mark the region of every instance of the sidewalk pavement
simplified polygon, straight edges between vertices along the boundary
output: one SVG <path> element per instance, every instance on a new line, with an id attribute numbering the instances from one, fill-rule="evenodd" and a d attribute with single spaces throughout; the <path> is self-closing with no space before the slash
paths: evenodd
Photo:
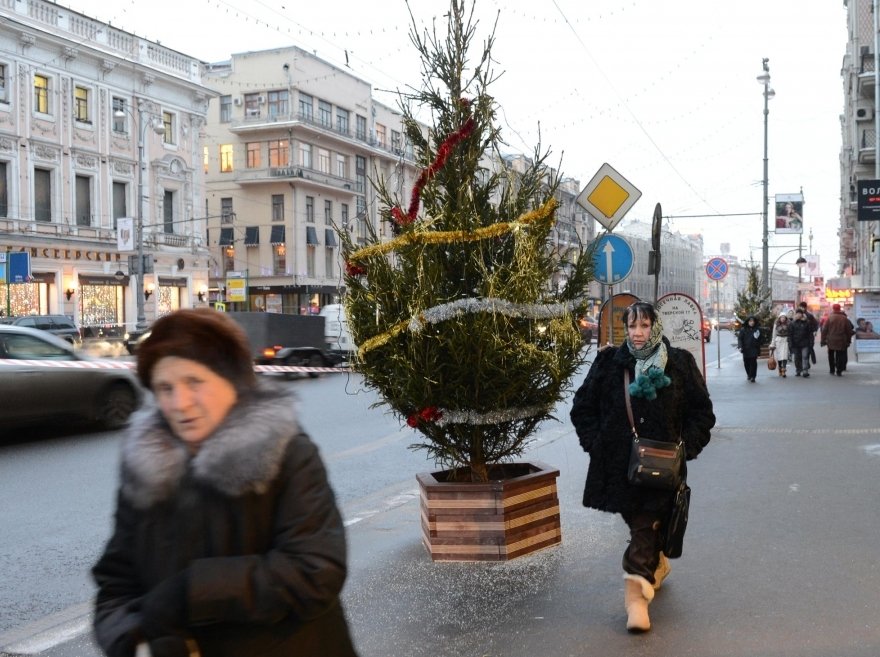
<path id="1" fill-rule="evenodd" d="M 706 373 L 718 420 L 709 446 L 688 468 L 694 496 L 683 558 L 672 562 L 672 573 L 650 608 L 654 630 L 641 636 L 626 633 L 621 558 L 629 535 L 620 517 L 585 509 L 580 503 L 587 462 L 568 419 L 570 402 L 559 407 L 559 422 L 546 425 L 529 456 L 559 467 L 558 489 L 563 529 L 563 544 L 507 563 L 432 563 L 420 540 L 418 491 L 414 485 L 397 507 L 349 527 L 351 573 L 343 597 L 361 657 L 501 657 L 603 655 L 864 657 L 880 655 L 879 566 L 880 526 L 875 483 L 880 459 L 880 364 L 851 362 L 843 377 L 829 376 L 825 349 L 819 349 L 811 378 L 779 377 L 761 360 L 757 383 L 747 382 L 739 353 L 717 362 L 712 348 L 707 355 Z"/>

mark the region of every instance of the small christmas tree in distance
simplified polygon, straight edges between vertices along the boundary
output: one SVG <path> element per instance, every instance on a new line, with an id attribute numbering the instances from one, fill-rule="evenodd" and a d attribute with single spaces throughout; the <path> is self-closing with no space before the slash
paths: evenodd
<path id="1" fill-rule="evenodd" d="M 448 468 L 449 479 L 480 481 L 501 477 L 492 467 L 521 455 L 536 427 L 551 415 L 584 357 L 575 318 L 585 305 L 587 285 L 592 275 L 592 259 L 581 249 L 564 263 L 546 247 L 555 222 L 557 180 L 537 148 L 524 171 L 484 166 L 487 161 L 502 162 L 495 99 L 486 91 L 493 77 L 490 67 L 494 31 L 485 41 L 479 59 L 471 66 L 467 56 L 478 26 L 459 0 L 451 0 L 446 36 L 419 30 L 413 17 L 410 37 L 422 60 L 423 88 L 401 96 L 405 130 L 422 170 L 409 196 L 403 199 L 388 189 L 384 180 L 374 180 L 383 220 L 391 222 L 395 238 L 384 242 L 371 230 L 366 244 L 355 244 L 344 230 L 341 235 L 346 266 L 346 311 L 358 352 L 353 365 L 398 416 L 421 433 L 424 441 L 411 447 L 425 449 L 438 465 Z M 426 137 L 413 113 L 413 106 L 429 110 L 434 124 Z M 551 289 L 550 280 L 563 268 L 568 282 L 560 289 Z"/>
<path id="2" fill-rule="evenodd" d="M 747 279 L 745 289 L 737 293 L 737 303 L 735 307 L 735 313 L 744 324 L 749 316 L 755 316 L 762 331 L 762 344 L 768 344 L 773 324 L 775 319 L 770 307 L 770 294 L 762 292 L 758 269 L 758 265 L 753 262 L 747 267 Z"/>

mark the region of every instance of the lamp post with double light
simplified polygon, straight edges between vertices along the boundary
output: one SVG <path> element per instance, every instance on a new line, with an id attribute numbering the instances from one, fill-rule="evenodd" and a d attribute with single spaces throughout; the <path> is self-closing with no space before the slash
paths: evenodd
<path id="1" fill-rule="evenodd" d="M 770 270 L 770 279 L 771 285 L 770 289 L 772 293 L 772 280 L 774 269 L 781 259 L 787 255 L 798 252 L 798 257 L 795 263 L 798 268 L 798 283 L 800 284 L 803 267 L 807 264 L 807 260 L 801 255 L 802 248 L 799 244 L 798 248 L 793 248 L 781 254 L 774 262 Z M 798 289 L 796 293 L 795 306 L 800 302 L 800 290 Z M 772 304 L 772 294 L 768 301 Z"/>
<path id="2" fill-rule="evenodd" d="M 143 235 L 144 219 L 144 171 L 146 167 L 145 154 L 145 132 L 147 127 L 151 127 L 156 134 L 161 134 L 165 132 L 164 126 L 158 118 L 145 112 L 143 106 L 143 101 L 139 101 L 137 117 L 138 133 L 138 163 L 136 233 L 137 263 L 136 270 L 138 283 L 135 295 L 137 313 L 136 328 L 140 330 L 146 328 L 144 284 L 144 274 L 145 276 Z M 122 118 L 127 114 L 135 118 L 131 110 L 124 108 L 119 108 L 114 111 L 114 117 Z"/>
<path id="3" fill-rule="evenodd" d="M 769 299 L 770 286 L 769 249 L 769 227 L 768 162 L 768 128 L 769 100 L 775 96 L 775 91 L 770 87 L 769 58 L 763 58 L 762 63 L 763 72 L 756 78 L 763 86 L 764 105 L 763 110 L 763 128 L 764 132 L 763 151 L 763 214 L 762 253 L 762 281 L 763 293 Z"/>

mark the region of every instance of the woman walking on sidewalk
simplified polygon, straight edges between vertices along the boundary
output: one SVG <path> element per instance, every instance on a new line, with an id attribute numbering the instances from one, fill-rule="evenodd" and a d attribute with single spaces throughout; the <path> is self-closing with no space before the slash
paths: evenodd
<path id="1" fill-rule="evenodd" d="M 747 375 L 747 380 L 751 382 L 755 382 L 757 373 L 757 359 L 760 351 L 761 333 L 757 318 L 753 315 L 748 317 L 745 323 L 740 329 L 738 336 L 738 348 L 742 354 L 744 367 Z"/>
<path id="2" fill-rule="evenodd" d="M 623 318 L 628 337 L 622 347 L 611 346 L 600 351 L 574 399 L 571 418 L 583 449 L 591 455 L 583 499 L 584 506 L 621 515 L 629 527 L 631 540 L 623 556 L 627 629 L 634 632 L 650 630 L 648 605 L 670 570 L 660 531 L 668 516 L 674 492 L 632 485 L 627 478 L 633 431 L 628 415 L 625 388 L 625 372 L 633 382 L 629 386 L 634 423 L 646 438 L 675 443 L 683 441 L 685 458 L 694 459 L 709 441 L 715 417 L 705 382 L 690 351 L 672 347 L 663 336 L 660 320 L 651 304 L 638 302 L 626 308 Z"/>
<path id="3" fill-rule="evenodd" d="M 778 375 L 786 379 L 786 372 L 787 362 L 790 354 L 789 335 L 789 321 L 788 317 L 785 313 L 781 313 L 774 324 L 771 338 L 770 349 L 778 364 Z"/>

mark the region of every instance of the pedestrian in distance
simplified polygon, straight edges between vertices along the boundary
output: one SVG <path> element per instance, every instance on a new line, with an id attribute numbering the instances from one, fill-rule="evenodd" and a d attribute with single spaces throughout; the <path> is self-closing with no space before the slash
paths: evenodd
<path id="1" fill-rule="evenodd" d="M 820 346 L 827 346 L 828 357 L 830 374 L 840 376 L 846 368 L 848 358 L 847 351 L 855 331 L 852 323 L 841 309 L 840 304 L 833 304 L 831 313 L 823 324 L 821 332 Z"/>
<path id="2" fill-rule="evenodd" d="M 794 355 L 797 377 L 809 378 L 810 362 L 810 353 L 813 342 L 813 334 L 812 327 L 802 311 L 799 307 L 795 314 L 794 320 L 790 322 L 789 331 L 789 343 L 790 353 Z"/>
<path id="3" fill-rule="evenodd" d="M 706 384 L 690 351 L 672 347 L 663 334 L 660 320 L 652 304 L 637 301 L 622 313 L 627 336 L 624 345 L 607 347 L 599 351 L 585 379 L 575 395 L 570 416 L 583 449 L 591 455 L 583 498 L 584 506 L 621 515 L 629 528 L 631 540 L 623 555 L 624 597 L 628 630 L 632 632 L 648 631 L 651 627 L 648 606 L 670 571 L 669 560 L 665 554 L 661 530 L 669 514 L 674 492 L 632 485 L 627 478 L 633 432 L 626 407 L 625 372 L 629 372 L 632 414 L 639 434 L 656 440 L 674 443 L 683 441 L 685 460 L 695 459 L 710 439 L 710 431 L 716 421 Z"/>
<path id="4" fill-rule="evenodd" d="M 770 348 L 770 352 L 777 361 L 777 365 L 778 377 L 787 378 L 786 370 L 790 352 L 790 347 L 788 338 L 790 326 L 789 318 L 785 313 L 781 313 L 774 323 L 771 337 Z"/>
<path id="5" fill-rule="evenodd" d="M 756 316 L 753 315 L 748 317 L 745 323 L 740 329 L 737 337 L 739 350 L 742 354 L 744 367 L 747 375 L 747 380 L 755 383 L 757 374 L 757 360 L 760 352 L 761 342 L 761 332 L 758 320 Z"/>
<path id="6" fill-rule="evenodd" d="M 809 325 L 811 329 L 812 338 L 809 351 L 809 358 L 811 363 L 815 365 L 817 361 L 814 348 L 816 335 L 819 330 L 819 323 L 815 316 L 808 310 L 808 306 L 805 301 L 801 301 L 797 307 L 803 314 L 805 319 Z M 799 362 L 800 354 L 795 351 L 794 356 L 796 369 L 801 370 L 803 365 Z"/>
<path id="7" fill-rule="evenodd" d="M 179 310 L 157 320 L 137 351 L 136 373 L 154 399 L 134 416 L 122 443 L 120 481 L 113 533 L 92 572 L 97 585 L 94 624 L 96 640 L 107 656 L 200 657 L 284 656 L 353 657 L 355 653 L 339 597 L 346 575 L 346 542 L 342 521 L 317 448 L 299 426 L 292 398 L 284 389 L 255 378 L 251 348 L 243 331 L 226 314 L 205 308 Z"/>

